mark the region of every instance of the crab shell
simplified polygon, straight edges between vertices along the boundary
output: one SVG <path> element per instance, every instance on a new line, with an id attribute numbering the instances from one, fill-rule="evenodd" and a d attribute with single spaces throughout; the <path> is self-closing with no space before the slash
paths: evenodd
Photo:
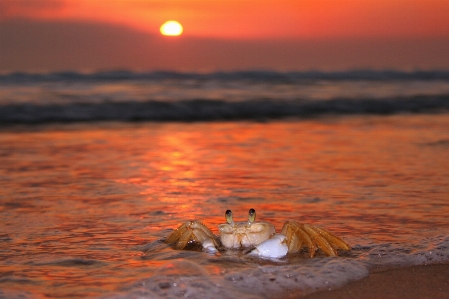
<path id="1" fill-rule="evenodd" d="M 218 225 L 220 236 L 220 240 L 223 246 L 227 248 L 244 248 L 256 246 L 263 242 L 269 239 L 275 232 L 275 227 L 271 223 L 263 222 L 236 222 L 232 225 L 227 223 Z"/>

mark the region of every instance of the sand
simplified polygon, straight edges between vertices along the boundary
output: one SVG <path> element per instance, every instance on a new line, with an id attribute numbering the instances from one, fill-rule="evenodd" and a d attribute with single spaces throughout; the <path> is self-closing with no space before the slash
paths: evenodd
<path id="1" fill-rule="evenodd" d="M 393 298 L 396 299 L 423 299 L 427 298 L 436 299 L 449 299 L 449 264 L 438 264 L 436 265 L 414 266 L 409 268 L 399 269 L 373 273 L 368 277 L 359 281 L 351 283 L 339 289 L 319 292 L 305 297 L 307 299 L 335 299 L 342 298 L 349 299 L 353 298 L 374 299 L 380 298 L 385 299 Z"/>

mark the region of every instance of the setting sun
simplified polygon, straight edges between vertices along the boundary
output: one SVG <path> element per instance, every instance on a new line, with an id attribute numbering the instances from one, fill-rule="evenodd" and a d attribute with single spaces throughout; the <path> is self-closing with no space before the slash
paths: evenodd
<path id="1" fill-rule="evenodd" d="M 182 26 L 179 22 L 175 21 L 167 21 L 160 27 L 160 31 L 163 35 L 170 36 L 177 36 L 181 35 L 183 31 L 183 27 Z"/>

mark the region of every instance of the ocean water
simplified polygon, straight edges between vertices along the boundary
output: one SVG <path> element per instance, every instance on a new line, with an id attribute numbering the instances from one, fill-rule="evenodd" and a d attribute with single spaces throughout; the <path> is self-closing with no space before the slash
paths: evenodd
<path id="1" fill-rule="evenodd" d="M 294 73 L 248 72 L 204 74 L 110 72 L 106 73 L 6 74 L 0 76 L 0 289 L 0 298 L 251 298 L 297 298 L 319 290 L 333 289 L 380 270 L 449 261 L 449 72 L 383 72 L 367 71 L 335 73 Z M 272 222 L 279 231 L 286 219 L 329 229 L 349 243 L 353 249 L 331 258 L 321 254 L 310 260 L 306 251 L 277 260 L 258 259 L 233 250 L 212 254 L 199 251 L 177 251 L 163 242 L 164 238 L 184 220 L 201 220 L 217 234 L 217 225 L 224 222 L 224 211 L 231 209 L 236 220 L 245 220 L 250 207 L 256 209 L 259 220 Z"/>

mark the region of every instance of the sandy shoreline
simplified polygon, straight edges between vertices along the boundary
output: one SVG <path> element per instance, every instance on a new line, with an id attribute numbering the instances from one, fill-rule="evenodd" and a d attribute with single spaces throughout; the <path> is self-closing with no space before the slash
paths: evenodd
<path id="1" fill-rule="evenodd" d="M 332 299 L 345 298 L 350 299 L 354 298 L 375 299 L 380 298 L 387 299 L 391 298 L 400 299 L 423 299 L 427 298 L 438 299 L 445 299 L 449 298 L 449 264 L 437 264 L 435 265 L 415 266 L 402 269 L 398 269 L 372 273 L 366 278 L 349 284 L 339 289 L 328 291 L 322 291 L 302 298 L 307 299 Z"/>

